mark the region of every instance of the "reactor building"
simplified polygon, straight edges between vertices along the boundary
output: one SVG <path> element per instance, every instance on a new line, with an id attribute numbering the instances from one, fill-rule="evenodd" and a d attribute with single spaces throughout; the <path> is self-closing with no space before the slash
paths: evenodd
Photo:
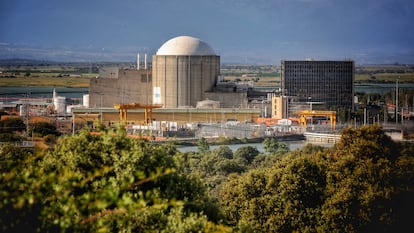
<path id="1" fill-rule="evenodd" d="M 89 100 L 90 107 L 112 107 L 118 104 L 133 103 L 162 105 L 163 109 L 194 108 L 206 108 L 208 101 L 214 101 L 222 108 L 248 108 L 248 87 L 234 83 L 224 82 L 220 77 L 220 58 L 207 43 L 197 38 L 188 36 L 179 36 L 164 42 L 152 57 L 152 67 L 147 66 L 147 58 L 146 53 L 143 66 L 138 53 L 136 68 L 104 67 L 100 68 L 98 77 L 90 81 Z"/>
<path id="2" fill-rule="evenodd" d="M 152 72 L 153 100 L 153 104 L 162 104 L 164 108 L 196 107 L 198 101 L 202 101 L 206 98 L 205 93 L 212 90 L 215 85 L 220 74 L 220 57 L 216 55 L 212 48 L 205 42 L 196 38 L 188 36 L 180 36 L 169 40 L 163 44 L 152 58 Z"/>

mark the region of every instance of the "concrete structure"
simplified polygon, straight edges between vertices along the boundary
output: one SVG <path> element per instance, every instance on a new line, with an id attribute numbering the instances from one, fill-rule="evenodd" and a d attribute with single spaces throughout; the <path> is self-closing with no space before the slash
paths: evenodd
<path id="1" fill-rule="evenodd" d="M 214 100 L 219 102 L 221 108 L 247 108 L 248 106 L 248 101 L 247 92 L 206 92 L 205 94 L 205 98 L 207 99 Z"/>
<path id="2" fill-rule="evenodd" d="M 152 105 L 163 106 L 152 111 L 149 118 L 143 109 L 128 109 L 128 114 L 124 113 L 121 118 L 129 126 L 142 124 L 149 127 L 154 122 L 168 122 L 180 125 L 205 123 L 232 122 L 254 122 L 269 108 L 265 105 L 264 100 L 260 95 L 260 101 L 255 100 L 254 104 L 249 102 L 248 96 L 252 89 L 252 85 L 220 81 L 220 59 L 209 45 L 197 38 L 186 36 L 179 36 L 165 42 L 152 57 L 152 65 L 150 69 L 147 65 L 147 56 L 145 55 L 144 69 L 141 68 L 140 54 L 137 54 L 136 68 L 126 69 L 114 67 L 101 67 L 99 77 L 90 81 L 89 101 L 89 108 L 79 109 L 74 109 L 73 114 L 75 126 L 86 125 L 91 126 L 98 121 L 105 125 L 110 126 L 119 122 L 120 118 L 119 110 L 113 107 L 128 104 L 144 106 Z"/>
<path id="3" fill-rule="evenodd" d="M 254 122 L 260 116 L 260 109 L 228 109 L 230 108 L 222 109 L 204 109 L 188 108 L 172 109 L 156 108 L 158 109 L 153 109 L 152 114 L 153 121 L 158 121 L 175 122 L 179 128 L 189 123 L 201 123 L 206 122 L 213 123 L 217 123 L 230 121 L 235 122 Z M 95 123 L 100 122 L 106 126 L 111 126 L 120 122 L 120 117 L 119 110 L 114 108 L 78 108 L 73 110 L 73 120 L 78 130 L 82 126 L 88 125 L 92 128 Z M 128 125 L 140 124 L 145 125 L 146 123 L 144 109 L 130 109 L 125 123 Z"/>
<path id="4" fill-rule="evenodd" d="M 282 95 L 295 96 L 305 101 L 324 102 L 327 109 L 339 111 L 340 109 L 353 112 L 354 80 L 354 71 L 355 69 L 354 62 L 350 60 L 342 61 L 315 61 L 311 60 L 301 61 L 287 61 L 283 60 L 281 63 L 281 77 Z"/>
<path id="5" fill-rule="evenodd" d="M 274 96 L 271 101 L 272 105 L 271 110 L 272 113 L 271 114 L 272 118 L 281 119 L 288 118 L 287 113 L 287 111 L 288 101 L 286 96 Z"/>
<path id="6" fill-rule="evenodd" d="M 220 108 L 253 108 L 260 107 L 261 103 L 252 106 L 249 102 L 248 96 L 253 87 L 246 84 L 242 84 L 220 81 L 220 57 L 216 55 L 211 47 L 206 43 L 197 38 L 186 36 L 180 36 L 172 39 L 163 44 L 153 56 L 152 67 L 147 67 L 147 55 L 144 56 L 144 66 L 140 60 L 143 56 L 137 55 L 137 61 L 136 68 L 127 69 L 115 67 L 100 67 L 98 79 L 91 79 L 89 95 L 87 107 L 93 107 L 97 108 L 106 107 L 112 107 L 117 104 L 137 103 L 144 104 L 162 104 L 164 108 L 197 108 L 197 102 L 209 99 L 220 103 Z"/>
<path id="7" fill-rule="evenodd" d="M 272 96 L 271 99 L 271 107 L 272 115 L 271 113 L 272 118 L 282 119 L 283 118 L 296 117 L 298 116 L 294 113 L 298 111 L 309 110 L 322 110 L 326 109 L 325 103 L 323 102 L 304 101 L 300 101 L 300 98 L 296 96 Z"/>
<path id="8" fill-rule="evenodd" d="M 103 68 L 98 78 L 92 79 L 90 80 L 89 93 L 89 107 L 112 107 L 117 104 L 135 102 L 145 104 L 152 103 L 152 93 L 151 78 L 152 80 L 151 70 L 147 69 L 142 69 L 138 70 L 134 69 L 114 68 L 107 67 L 109 68 Z"/>
<path id="9" fill-rule="evenodd" d="M 83 95 L 82 104 L 84 107 L 89 107 L 89 94 L 85 94 L 87 95 Z"/>
<path id="10" fill-rule="evenodd" d="M 193 37 L 185 36 L 179 36 L 168 41 L 162 45 L 152 59 L 152 71 L 153 77 L 152 81 L 153 91 L 153 104 L 161 104 L 166 108 L 196 107 L 197 102 L 206 99 L 205 93 L 212 90 L 220 73 L 220 57 L 216 55 L 211 47 L 205 42 Z"/>
<path id="11" fill-rule="evenodd" d="M 311 142 L 312 143 L 325 143 L 334 144 L 340 141 L 341 139 L 341 135 L 339 134 L 335 134 L 319 133 L 305 132 L 304 135 L 307 141 Z"/>
<path id="12" fill-rule="evenodd" d="M 197 104 L 196 108 L 201 109 L 215 109 L 220 108 L 220 102 L 212 100 L 207 99 L 202 101 L 197 102 Z"/>
<path id="13" fill-rule="evenodd" d="M 66 113 L 66 97 L 60 96 L 58 96 L 53 99 L 53 101 L 54 109 L 56 114 L 61 115 Z"/>

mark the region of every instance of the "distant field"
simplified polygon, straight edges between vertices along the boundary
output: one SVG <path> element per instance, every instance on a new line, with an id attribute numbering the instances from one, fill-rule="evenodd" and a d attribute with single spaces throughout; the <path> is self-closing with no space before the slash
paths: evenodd
<path id="1" fill-rule="evenodd" d="M 75 64 L 71 63 L 70 64 L 48 65 L 6 65 L 0 66 L 0 86 L 45 86 L 68 87 L 89 87 L 89 82 L 91 78 L 95 78 L 98 74 L 99 68 L 106 64 L 96 64 L 92 65 L 88 63 Z M 252 81 L 255 87 L 272 86 L 280 86 L 280 71 L 278 66 L 274 65 L 223 65 L 221 68 L 221 74 L 225 80 L 242 81 Z M 414 66 L 394 65 L 370 65 L 366 66 L 357 66 L 355 72 L 355 83 L 387 83 L 394 82 L 398 79 L 400 83 L 414 83 Z M 122 66 L 122 64 L 110 64 L 113 65 Z"/>
<path id="2" fill-rule="evenodd" d="M 12 64 L 0 66 L 0 86 L 45 86 L 68 87 L 89 87 L 89 80 L 97 76 L 98 74 L 98 68 L 96 65 L 92 65 L 88 63 L 82 63 L 78 64 L 74 63 L 62 64 L 41 64 L 43 63 L 27 64 L 23 62 L 20 64 Z"/>
<path id="3" fill-rule="evenodd" d="M 57 77 L 57 75 L 46 74 L 48 75 L 42 74 L 44 75 L 34 75 L 27 77 L 23 77 L 19 76 L 11 78 L 1 77 L 0 80 L 0 86 L 42 86 L 77 87 L 89 87 L 89 80 L 97 75 L 84 75 L 72 77 L 71 76 L 65 77 Z"/>
<path id="4" fill-rule="evenodd" d="M 51 74 L 44 74 L 42 75 L 34 75 L 27 77 L 17 76 L 19 77 L 10 78 L 0 77 L 0 86 L 49 86 L 72 87 L 89 87 L 89 83 L 91 78 L 95 78 L 97 74 L 84 74 L 80 76 L 72 77 L 71 76 L 65 77 L 57 77 L 57 75 Z M 357 83 L 374 82 L 394 82 L 398 79 L 400 83 L 414 83 L 414 73 L 394 74 L 389 74 L 386 73 L 382 74 L 377 74 L 373 75 L 363 74 L 355 74 L 355 80 Z M 225 80 L 253 81 L 254 86 L 280 86 L 280 76 L 268 77 L 261 77 L 256 79 L 252 78 L 245 78 L 234 76 L 224 76 Z"/>
<path id="5" fill-rule="evenodd" d="M 381 82 L 396 82 L 397 78 L 401 83 L 413 83 L 414 81 L 414 72 L 412 73 L 404 73 L 400 74 L 394 73 L 387 73 L 367 74 L 356 74 L 355 77 L 355 81 L 364 82 L 376 82 L 374 81 Z"/>

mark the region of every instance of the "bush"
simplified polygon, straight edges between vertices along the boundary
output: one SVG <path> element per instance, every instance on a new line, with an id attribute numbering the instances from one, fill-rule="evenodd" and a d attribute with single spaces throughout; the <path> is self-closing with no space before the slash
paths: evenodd
<path id="1" fill-rule="evenodd" d="M 33 124 L 32 124 L 29 130 L 31 134 L 32 134 L 35 136 L 43 137 L 47 135 L 52 134 L 58 136 L 61 134 L 57 131 L 56 126 L 50 123 L 46 122 L 38 122 Z"/>
<path id="2" fill-rule="evenodd" d="M 49 134 L 43 137 L 43 141 L 46 143 L 55 143 L 57 139 L 57 136 L 53 134 Z"/>

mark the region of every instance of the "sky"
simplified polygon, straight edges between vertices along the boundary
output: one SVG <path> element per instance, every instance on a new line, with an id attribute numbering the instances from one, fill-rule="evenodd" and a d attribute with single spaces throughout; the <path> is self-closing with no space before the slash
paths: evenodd
<path id="1" fill-rule="evenodd" d="M 134 61 L 138 52 L 142 54 L 146 53 L 151 57 L 163 43 L 174 37 L 185 35 L 196 37 L 208 43 L 221 58 L 221 63 L 264 64 L 280 64 L 281 59 L 290 60 L 312 58 L 316 60 L 349 59 L 355 60 L 359 64 L 414 64 L 414 0 L 408 0 L 0 0 L 0 59 L 18 58 L 63 61 Z"/>

